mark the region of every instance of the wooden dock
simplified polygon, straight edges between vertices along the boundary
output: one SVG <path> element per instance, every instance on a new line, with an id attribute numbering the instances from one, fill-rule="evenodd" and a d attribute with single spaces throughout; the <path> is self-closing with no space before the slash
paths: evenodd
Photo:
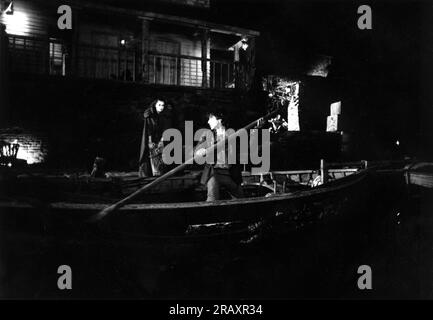
<path id="1" fill-rule="evenodd" d="M 405 171 L 406 183 L 409 185 L 415 185 L 420 186 L 426 188 L 433 188 L 433 163 L 417 163 L 417 164 L 405 167 Z"/>

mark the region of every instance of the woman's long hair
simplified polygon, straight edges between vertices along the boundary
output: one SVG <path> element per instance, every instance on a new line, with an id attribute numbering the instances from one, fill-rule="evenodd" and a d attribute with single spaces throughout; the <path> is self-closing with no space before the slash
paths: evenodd
<path id="1" fill-rule="evenodd" d="M 159 101 L 166 103 L 165 102 L 163 99 L 158 98 L 154 100 L 153 100 L 149 106 L 149 108 L 150 108 L 154 111 L 156 112 L 156 103 Z"/>

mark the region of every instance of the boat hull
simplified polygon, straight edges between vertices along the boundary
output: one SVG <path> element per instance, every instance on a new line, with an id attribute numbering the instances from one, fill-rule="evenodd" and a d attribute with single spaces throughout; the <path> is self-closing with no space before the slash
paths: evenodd
<path id="1" fill-rule="evenodd" d="M 190 237 L 206 235 L 222 235 L 244 233 L 254 233 L 265 225 L 272 223 L 283 227 L 288 230 L 295 230 L 330 216 L 335 216 L 347 204 L 361 193 L 369 174 L 366 169 L 355 174 L 331 182 L 319 187 L 288 193 L 249 198 L 203 202 L 131 204 L 125 206 L 97 222 L 92 222 L 92 217 L 106 207 L 107 203 L 80 203 L 56 202 L 52 203 L 36 202 L 31 203 L 20 201 L 0 202 L 1 226 L 9 231 L 24 232 L 61 236 L 83 236 L 107 234 L 135 237 Z"/>

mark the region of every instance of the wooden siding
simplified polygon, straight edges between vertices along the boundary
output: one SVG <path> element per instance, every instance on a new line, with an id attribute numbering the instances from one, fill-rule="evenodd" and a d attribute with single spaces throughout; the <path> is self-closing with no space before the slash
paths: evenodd
<path id="1" fill-rule="evenodd" d="M 6 24 L 6 31 L 8 34 L 24 36 L 39 37 L 43 37 L 47 36 L 49 27 L 51 25 L 55 25 L 57 22 L 54 15 L 57 12 L 53 12 L 53 15 L 48 14 L 46 9 L 44 10 L 29 1 L 21 0 L 14 0 L 14 11 L 12 15 L 8 15 L 4 14 L 0 15 L 0 23 Z"/>
<path id="2" fill-rule="evenodd" d="M 0 15 L 0 23 L 5 24 L 7 33 L 9 36 L 9 44 L 11 72 L 41 73 L 62 74 L 62 50 L 60 46 L 53 41 L 49 40 L 50 31 L 57 25 L 57 13 L 55 9 L 51 11 L 27 0 L 14 0 L 14 10 L 12 15 L 8 15 L 4 14 Z"/>

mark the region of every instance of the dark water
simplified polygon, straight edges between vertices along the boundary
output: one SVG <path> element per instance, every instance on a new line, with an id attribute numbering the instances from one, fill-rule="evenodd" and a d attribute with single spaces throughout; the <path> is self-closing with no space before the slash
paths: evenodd
<path id="1" fill-rule="evenodd" d="M 32 238 L 25 234 L 10 234 L 3 232 L 1 249 L 0 290 L 1 298 L 59 299 L 96 298 L 170 299 L 229 299 L 234 298 L 261 299 L 313 298 L 386 299 L 433 299 L 433 204 L 431 191 L 412 190 L 409 194 L 403 186 L 389 186 L 362 197 L 339 216 L 327 221 L 322 221 L 297 233 L 275 234 L 271 231 L 255 241 L 242 244 L 225 240 L 214 242 L 203 240 L 193 243 L 178 241 L 155 241 L 145 240 L 132 243 L 97 241 L 86 243 L 66 239 L 60 240 Z M 72 268 L 73 289 L 61 291 L 57 289 L 57 267 L 64 264 Z M 372 290 L 359 290 L 357 286 L 358 275 L 357 270 L 360 265 L 369 265 L 372 270 Z"/>

